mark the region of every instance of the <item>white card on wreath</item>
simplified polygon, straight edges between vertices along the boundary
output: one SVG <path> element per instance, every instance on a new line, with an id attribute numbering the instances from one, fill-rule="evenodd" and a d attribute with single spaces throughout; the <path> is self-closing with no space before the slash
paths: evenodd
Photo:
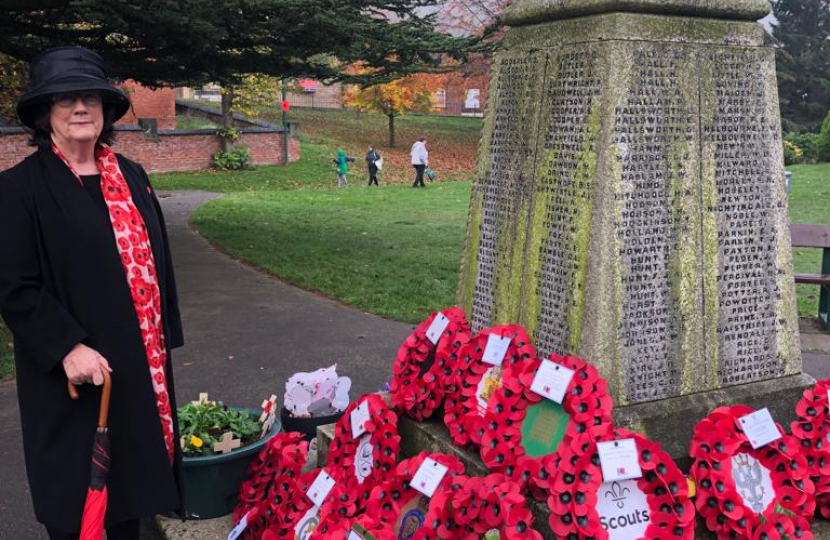
<path id="1" fill-rule="evenodd" d="M 246 529 L 248 522 L 248 518 L 250 514 L 255 510 L 251 509 L 242 517 L 238 525 L 233 529 L 232 529 L 227 538 L 227 540 L 236 540 L 242 533 Z"/>
<path id="2" fill-rule="evenodd" d="M 346 540 L 363 540 L 363 537 L 359 534 L 353 529 L 350 529 L 348 533 L 347 538 Z"/>
<path id="3" fill-rule="evenodd" d="M 439 311 L 431 323 L 426 333 L 427 338 L 436 346 L 441 336 L 451 321 L 441 312 Z"/>
<path id="4" fill-rule="evenodd" d="M 531 385 L 531 390 L 536 393 L 559 404 L 563 402 L 565 394 L 570 383 L 574 376 L 575 371 L 549 360 L 543 360 L 538 369 Z"/>
<path id="5" fill-rule="evenodd" d="M 482 360 L 487 363 L 497 366 L 501 366 L 506 354 L 508 348 L 512 340 L 508 337 L 503 337 L 496 334 L 490 334 L 485 348 Z"/>
<path id="6" fill-rule="evenodd" d="M 430 458 L 426 458 L 414 475 L 409 485 L 424 495 L 431 498 L 434 494 L 441 481 L 448 472 L 447 466 L 439 463 Z"/>
<path id="7" fill-rule="evenodd" d="M 739 418 L 739 423 L 744 433 L 747 437 L 753 449 L 757 449 L 762 447 L 783 437 L 775 423 L 768 408 L 764 408 Z"/>
<path id="8" fill-rule="evenodd" d="M 328 495 L 335 485 L 335 480 L 325 471 L 321 471 L 311 485 L 306 495 L 313 502 L 315 506 L 322 506 L 323 503 Z"/>
<path id="9" fill-rule="evenodd" d="M 356 439 L 366 432 L 365 423 L 370 420 L 368 400 L 364 400 L 356 407 L 351 411 L 350 416 L 352 435 Z"/>
<path id="10" fill-rule="evenodd" d="M 597 446 L 604 482 L 609 482 L 641 478 L 642 472 L 638 458 L 638 452 L 635 440 L 630 438 L 611 441 L 598 442 Z"/>

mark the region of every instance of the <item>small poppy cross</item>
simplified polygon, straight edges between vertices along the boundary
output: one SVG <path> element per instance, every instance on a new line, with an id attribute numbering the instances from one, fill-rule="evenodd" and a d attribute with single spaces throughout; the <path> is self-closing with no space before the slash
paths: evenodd
<path id="1" fill-rule="evenodd" d="M 235 439 L 232 432 L 228 431 L 223 434 L 219 442 L 213 443 L 213 451 L 220 453 L 226 453 L 230 452 L 235 449 L 240 447 L 241 443 L 241 439 Z"/>
<path id="2" fill-rule="evenodd" d="M 266 436 L 276 422 L 276 414 L 271 412 L 267 417 L 263 423 L 260 438 L 262 438 Z"/>
<path id="3" fill-rule="evenodd" d="M 198 407 L 199 406 L 211 405 L 215 407 L 216 403 L 212 401 L 209 401 L 208 397 L 208 393 L 200 393 L 198 401 L 191 401 L 191 405 L 192 404 Z"/>
<path id="4" fill-rule="evenodd" d="M 276 406 L 277 396 L 272 394 L 269 399 L 263 400 L 261 407 L 263 411 L 259 419 L 260 422 L 265 422 L 269 416 L 276 414 Z"/>

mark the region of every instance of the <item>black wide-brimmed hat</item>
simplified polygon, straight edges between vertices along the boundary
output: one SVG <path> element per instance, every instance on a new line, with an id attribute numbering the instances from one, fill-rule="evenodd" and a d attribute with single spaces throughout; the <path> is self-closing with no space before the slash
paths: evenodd
<path id="1" fill-rule="evenodd" d="M 113 122 L 119 119 L 129 110 L 130 104 L 129 100 L 123 92 L 109 83 L 107 68 L 102 58 L 96 52 L 77 46 L 54 48 L 40 53 L 31 61 L 28 85 L 28 90 L 19 100 L 17 104 L 18 117 L 23 124 L 34 129 L 35 115 L 39 105 L 50 102 L 52 95 L 70 92 L 95 90 L 101 92 L 105 107 L 113 109 Z"/>

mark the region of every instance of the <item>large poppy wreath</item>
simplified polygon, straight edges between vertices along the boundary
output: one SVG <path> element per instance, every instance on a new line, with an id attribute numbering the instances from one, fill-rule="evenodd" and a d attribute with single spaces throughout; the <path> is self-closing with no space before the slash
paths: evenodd
<path id="1" fill-rule="evenodd" d="M 239 493 L 239 504 L 234 508 L 233 517 L 234 523 L 238 524 L 244 515 L 268 499 L 269 492 L 275 484 L 298 476 L 307 459 L 308 451 L 308 443 L 304 441 L 302 434 L 296 432 L 278 433 L 270 439 L 252 462 L 248 470 L 248 479 L 242 483 Z"/>
<path id="2" fill-rule="evenodd" d="M 430 500 L 410 485 L 417 471 L 427 458 L 447 467 L 448 471 L 436 488 L 432 498 L 439 496 L 443 491 L 452 488 L 455 476 L 463 474 L 464 468 L 462 464 L 456 457 L 444 454 L 423 452 L 398 464 L 393 476 L 387 479 L 372 490 L 370 501 L 367 506 L 367 514 L 371 515 L 381 526 L 391 527 L 397 540 L 411 540 L 424 525 L 429 508 Z"/>
<path id="3" fill-rule="evenodd" d="M 828 409 L 828 391 L 830 391 L 830 379 L 820 381 L 811 389 L 806 389 L 796 407 L 796 414 L 798 419 L 791 423 L 791 431 L 793 436 L 800 440 L 802 452 L 805 456 L 816 490 L 816 500 L 818 509 L 823 517 L 830 518 L 830 413 Z"/>
<path id="4" fill-rule="evenodd" d="M 749 407 L 740 405 L 731 407 L 720 407 L 696 425 L 690 451 L 693 462 L 691 473 L 698 487 L 696 506 L 709 529 L 717 534 L 720 540 L 777 540 L 784 538 L 807 540 L 812 538 L 808 521 L 815 509 L 814 485 L 809 475 L 806 458 L 800 451 L 798 439 L 787 435 L 755 451 L 740 426 L 739 419 L 755 411 Z"/>
<path id="5" fill-rule="evenodd" d="M 364 509 L 372 488 L 394 470 L 400 447 L 400 437 L 397 427 L 397 416 L 380 396 L 373 394 L 368 394 L 351 403 L 340 420 L 336 424 L 334 438 L 330 445 L 328 457 L 328 467 L 332 476 L 350 499 L 354 501 L 354 511 L 347 512 L 350 516 Z M 351 413 L 363 402 L 368 403 L 369 419 L 364 425 L 366 432 L 357 438 L 353 438 Z"/>
<path id="6" fill-rule="evenodd" d="M 685 478 L 670 456 L 656 443 L 641 436 L 622 429 L 615 430 L 608 427 L 604 435 L 597 437 L 585 434 L 571 440 L 560 453 L 558 467 L 554 470 L 545 485 L 550 513 L 549 520 L 551 529 L 557 537 L 576 539 L 615 540 L 622 538 L 631 538 L 651 540 L 691 540 L 694 536 L 694 507 L 688 496 L 688 486 Z M 604 482 L 596 442 L 634 439 L 643 476 L 638 479 Z"/>
<path id="7" fill-rule="evenodd" d="M 497 531 L 500 540 L 542 540 L 542 535 L 533 528 L 534 518 L 527 506 L 527 502 L 518 483 L 513 481 L 503 474 L 492 474 L 485 477 L 468 477 L 461 475 L 455 477 L 448 488 L 431 499 L 424 526 L 414 535 L 413 540 L 472 540 L 483 537 L 491 531 Z"/>
<path id="8" fill-rule="evenodd" d="M 503 473 L 519 482 L 523 488 L 530 478 L 537 475 L 544 456 L 557 453 L 558 447 L 583 434 L 595 435 L 605 433 L 612 422 L 611 412 L 613 402 L 607 391 L 607 384 L 593 366 L 578 358 L 550 355 L 550 361 L 575 371 L 561 405 L 542 397 L 530 388 L 543 361 L 533 358 L 518 362 L 506 368 L 503 373 L 502 384 L 490 400 L 484 416 L 477 421 L 476 436 L 481 442 L 480 452 L 482 460 L 491 471 Z M 537 463 L 532 464 L 522 457 L 531 459 Z"/>
<path id="9" fill-rule="evenodd" d="M 431 315 L 402 343 L 393 366 L 393 372 L 390 388 L 390 401 L 397 411 L 403 412 L 418 421 L 431 417 L 435 410 L 442 405 L 446 390 L 450 387 L 460 350 L 471 338 L 470 326 L 462 309 L 454 307 Z M 438 315 L 443 314 L 449 321 L 435 344 L 426 335 Z"/>
<path id="10" fill-rule="evenodd" d="M 312 503 L 305 495 L 318 474 L 319 470 L 297 475 L 291 477 L 285 476 L 277 478 L 270 488 L 267 499 L 256 506 L 254 520 L 249 519 L 247 527 L 243 533 L 242 538 L 246 540 L 269 540 L 294 539 L 300 522 L 309 509 L 313 507 Z"/>
<path id="11" fill-rule="evenodd" d="M 470 443 L 480 444 L 481 440 L 475 428 L 483 416 L 492 397 L 502 384 L 503 370 L 520 361 L 536 358 L 536 352 L 526 331 L 519 325 L 503 325 L 481 330 L 461 352 L 454 377 L 454 392 L 448 392 L 445 399 L 445 423 L 454 442 L 461 447 Z M 491 333 L 511 340 L 500 367 L 491 365 L 483 361 L 485 350 Z"/>

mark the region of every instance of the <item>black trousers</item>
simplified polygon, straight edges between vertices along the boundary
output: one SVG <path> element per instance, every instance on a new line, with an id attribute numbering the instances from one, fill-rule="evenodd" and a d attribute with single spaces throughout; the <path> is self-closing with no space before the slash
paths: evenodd
<path id="1" fill-rule="evenodd" d="M 420 187 L 425 187 L 424 182 L 424 173 L 426 166 L 422 164 L 420 165 L 412 165 L 415 169 L 416 173 L 415 181 L 413 185 L 415 187 L 422 186 Z"/>
<path id="2" fill-rule="evenodd" d="M 139 540 L 140 530 L 140 520 L 130 520 L 113 526 L 106 529 L 106 536 L 107 540 Z M 65 533 L 51 530 L 47 526 L 47 530 L 50 540 L 78 540 L 80 533 Z"/>
<path id="3" fill-rule="evenodd" d="M 375 166 L 370 166 L 369 169 L 369 186 L 373 185 L 379 185 L 378 183 L 377 174 L 378 170 Z"/>

